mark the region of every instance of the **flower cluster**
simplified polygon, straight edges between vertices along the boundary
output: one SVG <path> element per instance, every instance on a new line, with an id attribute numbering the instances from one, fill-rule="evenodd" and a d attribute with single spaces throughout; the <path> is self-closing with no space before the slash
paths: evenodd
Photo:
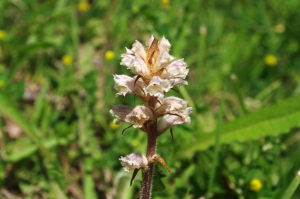
<path id="1" fill-rule="evenodd" d="M 133 128 L 138 128 L 148 133 L 150 125 L 157 121 L 157 134 L 160 135 L 173 126 L 191 122 L 189 116 L 192 111 L 191 107 L 187 107 L 187 101 L 181 99 L 176 97 L 164 97 L 166 92 L 170 91 L 174 86 L 187 84 L 186 77 L 189 71 L 186 64 L 182 58 L 177 60 L 169 54 L 170 46 L 171 46 L 168 40 L 163 37 L 160 42 L 159 40 L 152 36 L 146 43 L 146 49 L 138 40 L 134 43 L 131 49 L 126 49 L 126 53 L 122 55 L 121 65 L 125 66 L 136 76 L 132 77 L 125 75 L 114 75 L 115 84 L 114 88 L 118 91 L 116 95 L 121 95 L 125 96 L 128 93 L 134 94 L 142 100 L 144 105 L 138 106 L 132 108 L 122 105 L 114 105 L 110 112 L 114 116 L 116 117 L 115 122 L 126 122 L 132 124 Z"/>

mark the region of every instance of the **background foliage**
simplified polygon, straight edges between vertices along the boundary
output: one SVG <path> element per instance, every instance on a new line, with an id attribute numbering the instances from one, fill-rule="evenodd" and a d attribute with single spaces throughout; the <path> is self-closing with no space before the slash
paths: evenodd
<path id="1" fill-rule="evenodd" d="M 140 175 L 129 188 L 131 174 L 123 171 L 117 158 L 133 152 L 144 153 L 146 148 L 146 135 L 137 129 L 128 129 L 122 137 L 121 132 L 127 125 L 116 126 L 111 124 L 112 118 L 109 113 L 112 104 L 125 104 L 131 106 L 140 103 L 131 96 L 115 98 L 112 74 L 131 74 L 120 64 L 120 56 L 136 39 L 144 43 L 153 34 L 159 38 L 165 36 L 172 43 L 171 54 L 178 58 L 184 57 L 189 66 L 188 86 L 170 94 L 185 98 L 193 108 L 192 124 L 173 128 L 175 141 L 167 132 L 159 138 L 158 152 L 166 161 L 172 173 L 167 173 L 161 166 L 157 165 L 153 195 L 153 199 L 168 198 L 199 198 L 203 196 L 214 198 L 278 198 L 290 195 L 294 198 L 300 198 L 299 181 L 295 176 L 300 167 L 299 151 L 300 147 L 300 97 L 300 29 L 299 12 L 300 4 L 299 0 L 243 1 L 181 1 L 177 0 L 147 1 L 100 1 L 34 0 L 20 1 L 0 0 L 0 131 L 0 182 L 2 198 L 125 198 L 139 198 Z M 263 187 L 249 186 L 257 178 Z M 222 97 L 224 102 L 221 109 L 220 104 Z"/>

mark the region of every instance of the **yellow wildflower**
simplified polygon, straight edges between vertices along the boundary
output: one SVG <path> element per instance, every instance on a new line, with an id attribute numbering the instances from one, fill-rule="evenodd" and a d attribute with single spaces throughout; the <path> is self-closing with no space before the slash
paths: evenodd
<path id="1" fill-rule="evenodd" d="M 161 0 L 161 3 L 166 6 L 170 5 L 170 0 Z"/>
<path id="2" fill-rule="evenodd" d="M 68 66 L 72 64 L 73 62 L 73 61 L 72 57 L 68 55 L 64 55 L 61 60 L 64 64 L 64 65 Z"/>
<path id="3" fill-rule="evenodd" d="M 4 38 L 6 35 L 6 31 L 0 29 L 0 40 Z"/>
<path id="4" fill-rule="evenodd" d="M 114 59 L 115 55 L 113 51 L 109 50 L 105 52 L 105 58 L 106 60 L 110 60 Z"/>
<path id="5" fill-rule="evenodd" d="M 81 1 L 80 1 L 77 6 L 77 9 L 81 12 L 87 12 L 90 8 L 90 3 L 87 1 L 83 1 L 85 0 Z"/>
<path id="6" fill-rule="evenodd" d="M 262 187 L 262 182 L 258 179 L 252 179 L 249 184 L 249 189 L 253 191 L 258 192 Z"/>
<path id="7" fill-rule="evenodd" d="M 266 56 L 264 62 L 265 60 L 265 64 L 268 66 L 272 67 L 276 65 L 277 64 L 277 60 L 276 56 L 272 55 L 274 54 L 270 54 Z"/>
<path id="8" fill-rule="evenodd" d="M 109 124 L 109 127 L 113 130 L 114 130 L 118 129 L 120 125 L 115 123 L 116 122 L 111 121 Z"/>

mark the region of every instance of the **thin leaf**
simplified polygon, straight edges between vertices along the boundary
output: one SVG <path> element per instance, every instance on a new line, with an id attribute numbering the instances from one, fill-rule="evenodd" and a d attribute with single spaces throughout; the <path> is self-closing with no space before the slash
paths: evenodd
<path id="1" fill-rule="evenodd" d="M 229 143 L 235 141 L 240 141 L 253 140 L 261 138 L 265 136 L 276 136 L 280 134 L 288 132 L 291 128 L 295 127 L 300 126 L 300 96 L 277 103 L 274 105 L 269 107 L 263 108 L 258 111 L 242 117 L 234 121 L 228 123 L 223 126 L 223 130 L 220 139 L 221 144 Z M 177 153 L 177 158 L 185 157 L 189 157 L 195 152 L 200 150 L 204 150 L 211 146 L 215 144 L 215 132 L 199 136 L 197 141 L 193 143 L 187 143 L 182 146 L 182 150 Z"/>
<path id="2" fill-rule="evenodd" d="M 282 199 L 288 199 L 292 198 L 293 195 L 296 190 L 299 186 L 300 182 L 300 169 L 297 174 L 290 184 L 285 192 L 281 198 Z"/>
<path id="3" fill-rule="evenodd" d="M 4 160 L 8 162 L 17 162 L 25 158 L 30 156 L 38 150 L 37 146 L 31 144 L 33 143 L 28 140 L 27 140 L 21 139 L 23 140 L 17 140 L 12 143 L 8 143 L 11 145 L 6 146 L 6 149 L 9 150 L 9 148 L 12 148 L 12 151 L 7 153 L 9 154 L 7 156 Z M 42 141 L 44 147 L 48 150 L 59 145 L 64 145 L 60 143 L 68 143 L 68 141 L 65 141 L 69 138 L 59 138 L 61 139 L 53 138 L 49 138 L 46 140 Z"/>

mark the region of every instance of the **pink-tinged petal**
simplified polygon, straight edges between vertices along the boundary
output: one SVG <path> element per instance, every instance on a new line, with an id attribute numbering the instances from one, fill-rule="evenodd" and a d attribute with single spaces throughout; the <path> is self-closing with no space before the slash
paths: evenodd
<path id="1" fill-rule="evenodd" d="M 179 85 L 188 85 L 188 82 L 183 79 L 179 78 L 174 78 L 176 79 L 170 79 L 170 83 L 172 87 Z"/>
<path id="2" fill-rule="evenodd" d="M 138 153 L 132 153 L 124 157 L 119 158 L 119 159 L 121 163 L 124 168 L 124 170 L 128 172 L 135 169 L 146 169 L 148 165 L 148 161 L 146 157 L 142 154 Z"/>
<path id="3" fill-rule="evenodd" d="M 185 79 L 189 71 L 187 68 L 187 66 L 183 59 L 179 59 L 174 61 L 167 66 L 166 65 L 166 69 L 162 72 L 161 77 L 164 78 L 170 79 L 173 78 L 180 78 Z"/>
<path id="4" fill-rule="evenodd" d="M 148 121 L 153 119 L 153 115 L 151 110 L 148 107 L 144 106 L 137 106 L 126 116 L 125 121 L 125 122 L 133 124 L 134 129 L 135 128 L 139 128 L 143 127 L 144 123 Z"/>
<path id="5" fill-rule="evenodd" d="M 137 56 L 136 56 L 134 61 L 132 67 L 129 68 L 134 74 L 139 75 L 143 77 L 145 77 L 149 75 L 150 73 L 148 68 L 144 60 L 141 58 Z"/>
<path id="6" fill-rule="evenodd" d="M 131 48 L 132 52 L 134 52 L 135 55 L 138 56 L 144 60 L 146 60 L 146 52 L 143 45 L 138 41 L 136 40 L 134 44 L 133 45 L 132 50 Z"/>
<path id="7" fill-rule="evenodd" d="M 147 40 L 146 44 L 147 48 L 149 45 L 150 47 L 154 39 L 154 36 L 152 34 L 149 40 Z"/>
<path id="8" fill-rule="evenodd" d="M 188 102 L 182 99 L 175 97 L 167 97 L 162 100 L 160 104 L 158 104 L 158 108 L 156 110 L 156 114 L 158 115 L 169 114 L 167 113 L 175 114 L 179 114 L 183 112 L 187 108 Z"/>
<path id="9" fill-rule="evenodd" d="M 133 64 L 133 60 L 134 62 L 135 57 L 131 52 L 130 54 L 130 50 L 126 48 L 126 52 L 127 50 L 126 54 L 122 54 L 121 56 L 122 60 L 121 60 L 120 64 L 127 67 L 128 68 L 130 68 Z"/>
<path id="10" fill-rule="evenodd" d="M 115 95 L 121 95 L 125 96 L 128 93 L 132 93 L 133 89 L 133 83 L 131 82 L 134 82 L 134 78 L 130 77 L 126 75 L 114 75 L 114 79 L 115 83 L 114 88 L 119 92 Z"/>
<path id="11" fill-rule="evenodd" d="M 154 76 L 149 84 L 146 89 L 148 94 L 150 94 L 152 96 L 158 97 L 160 99 L 164 96 L 165 92 L 169 91 L 172 87 L 170 81 L 165 79 L 162 79 L 158 76 Z"/>
<path id="12" fill-rule="evenodd" d="M 167 50 L 166 50 L 164 51 L 163 51 L 159 54 L 155 64 L 155 68 L 157 72 L 158 71 L 164 68 L 168 65 L 170 64 L 170 62 L 174 60 L 174 57 L 170 56 Z"/>
<path id="13" fill-rule="evenodd" d="M 171 45 L 168 40 L 164 37 L 163 37 L 159 43 L 158 47 L 161 52 L 165 51 L 169 52 Z"/>
<path id="14" fill-rule="evenodd" d="M 126 53 L 121 55 L 122 59 L 120 63 L 120 64 L 125 66 L 135 74 L 143 77 L 149 75 L 149 70 L 142 56 L 145 56 L 145 52 L 144 49 L 142 50 L 139 48 L 143 47 L 139 42 L 135 42 L 133 49 L 134 50 L 130 50 L 126 48 Z"/>
<path id="15" fill-rule="evenodd" d="M 166 130 L 175 125 L 178 125 L 186 123 L 189 124 L 190 122 L 190 118 L 189 116 L 192 112 L 192 108 L 190 107 L 188 107 L 180 113 L 176 114 L 168 114 L 162 117 L 158 123 L 158 134 L 160 135 L 166 131 Z"/>
<path id="16" fill-rule="evenodd" d="M 138 77 L 133 78 L 126 75 L 114 75 L 115 84 L 114 87 L 118 92 L 116 95 L 121 95 L 125 96 L 128 93 L 132 93 L 137 95 L 141 97 L 145 97 L 147 95 L 145 90 L 143 88 L 147 87 L 146 86 L 142 79 L 138 79 L 136 82 L 136 78 Z"/>
<path id="17" fill-rule="evenodd" d="M 156 72 L 167 66 L 170 62 L 174 60 L 174 56 L 173 58 L 169 53 L 169 52 L 171 45 L 168 40 L 163 37 L 159 43 L 158 45 L 159 53 L 157 56 L 157 58 L 155 64 L 155 68 L 154 72 Z"/>
<path id="18" fill-rule="evenodd" d="M 145 122 L 146 122 L 153 119 L 153 115 L 151 110 L 147 107 L 143 106 L 138 106 L 132 109 L 132 108 L 122 105 L 113 105 L 112 109 L 110 111 L 111 114 L 117 118 L 113 121 L 117 123 L 121 122 L 126 122 L 132 124 L 134 128 L 142 128 Z"/>

